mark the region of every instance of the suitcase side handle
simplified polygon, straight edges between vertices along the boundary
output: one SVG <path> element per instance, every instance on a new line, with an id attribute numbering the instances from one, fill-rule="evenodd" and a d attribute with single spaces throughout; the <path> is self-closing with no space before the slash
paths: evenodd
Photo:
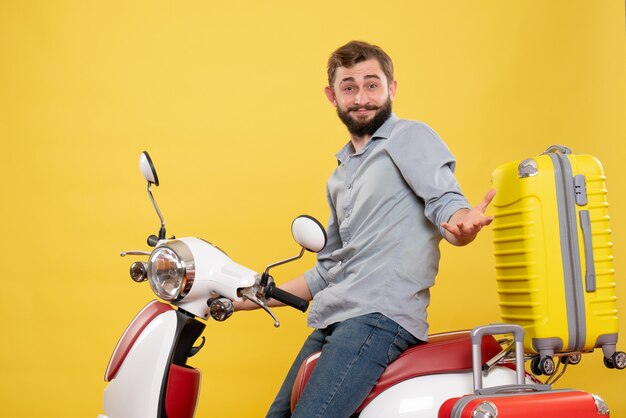
<path id="1" fill-rule="evenodd" d="M 481 348 L 483 336 L 489 335 L 510 334 L 514 335 L 515 353 L 516 381 L 517 385 L 524 385 L 525 381 L 524 354 L 524 331 L 521 326 L 513 324 L 490 324 L 476 327 L 471 331 L 470 336 L 472 345 L 473 379 L 474 387 L 474 391 L 482 390 L 482 357 Z"/>
<path id="2" fill-rule="evenodd" d="M 552 153 L 568 154 L 572 154 L 572 153 L 571 149 L 563 145 L 556 144 L 548 147 L 545 151 L 540 154 L 541 155 Z"/>
<path id="3" fill-rule="evenodd" d="M 596 276 L 594 256 L 593 252 L 592 235 L 590 214 L 588 210 L 580 210 L 579 216 L 583 239 L 585 255 L 585 264 L 586 268 L 585 275 L 585 286 L 587 292 L 596 292 Z"/>

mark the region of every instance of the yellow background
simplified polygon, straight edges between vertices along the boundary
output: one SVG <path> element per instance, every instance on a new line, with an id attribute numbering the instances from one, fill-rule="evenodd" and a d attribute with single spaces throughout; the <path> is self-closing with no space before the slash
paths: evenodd
<path id="1" fill-rule="evenodd" d="M 305 212 L 326 221 L 325 180 L 335 165 L 333 154 L 348 138 L 323 94 L 326 58 L 333 49 L 351 39 L 364 39 L 383 46 L 395 61 L 399 90 L 394 110 L 402 117 L 423 120 L 435 128 L 457 156 L 459 180 L 471 201 L 477 203 L 489 187 L 492 169 L 501 163 L 537 154 L 553 143 L 565 143 L 577 152 L 594 154 L 603 162 L 608 179 L 620 309 L 626 312 L 626 198 L 624 194 L 626 65 L 623 0 L 572 1 L 516 0 L 482 1 L 198 1 L 67 1 L 1 1 L 0 8 L 0 179 L 1 203 L 0 402 L 3 417 L 93 417 L 101 411 L 104 368 L 120 334 L 139 308 L 153 297 L 147 284 L 134 284 L 127 276 L 128 259 L 118 257 L 119 250 L 144 249 L 145 236 L 158 230 L 158 221 L 148 201 L 137 163 L 140 150 L 150 150 L 163 184 L 154 191 L 172 234 L 201 236 L 221 246 L 235 260 L 256 270 L 298 252 L 288 230 L 292 217 Z M 203 389 L 197 416 L 261 417 L 307 331 L 303 313 L 278 310 L 282 325 L 278 330 L 263 312 L 243 313 L 224 323 L 209 322 L 205 334 L 209 343 L 190 363 L 203 369 Z M 466 249 L 444 245 L 442 265 L 430 311 L 432 333 L 499 321 L 490 230 Z M 626 416 L 622 387 L 626 372 L 605 369 L 598 351 L 570 370 L 557 386 L 581 388 L 605 396 L 615 417 Z M 274 272 L 279 283 L 311 266 L 315 258 L 307 256 L 306 260 Z M 619 330 L 626 335 L 624 319 Z"/>

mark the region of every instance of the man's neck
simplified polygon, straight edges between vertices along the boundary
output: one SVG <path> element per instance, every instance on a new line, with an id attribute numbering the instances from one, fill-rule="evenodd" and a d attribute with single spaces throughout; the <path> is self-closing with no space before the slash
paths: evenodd
<path id="1" fill-rule="evenodd" d="M 355 136 L 351 134 L 350 137 L 351 142 L 356 153 L 362 150 L 364 146 L 368 143 L 371 138 L 371 135 L 357 136 Z"/>

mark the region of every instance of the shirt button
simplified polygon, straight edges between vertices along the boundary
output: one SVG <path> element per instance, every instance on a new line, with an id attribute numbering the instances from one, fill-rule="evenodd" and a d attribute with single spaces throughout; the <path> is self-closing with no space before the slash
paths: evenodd
<path id="1" fill-rule="evenodd" d="M 352 184 L 348 184 L 347 187 L 347 189 L 351 189 L 352 188 Z"/>

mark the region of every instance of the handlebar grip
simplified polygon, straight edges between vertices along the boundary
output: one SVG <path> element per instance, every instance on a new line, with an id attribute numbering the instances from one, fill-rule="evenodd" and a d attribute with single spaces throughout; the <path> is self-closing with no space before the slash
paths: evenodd
<path id="1" fill-rule="evenodd" d="M 267 298 L 272 298 L 277 300 L 287 305 L 297 309 L 303 312 L 307 310 L 310 302 L 293 294 L 283 290 L 279 288 L 272 282 L 266 288 L 264 296 Z"/>

